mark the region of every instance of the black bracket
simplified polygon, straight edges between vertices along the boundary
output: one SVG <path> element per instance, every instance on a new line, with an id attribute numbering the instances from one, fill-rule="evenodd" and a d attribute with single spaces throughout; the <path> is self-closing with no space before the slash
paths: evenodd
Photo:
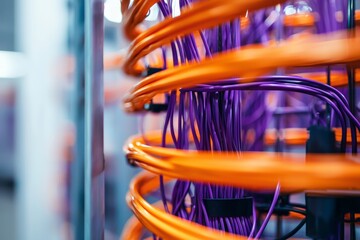
<path id="1" fill-rule="evenodd" d="M 204 203 L 207 213 L 209 217 L 248 217 L 252 215 L 253 202 L 253 198 L 251 197 L 244 197 L 246 198 L 232 199 L 203 199 Z"/>

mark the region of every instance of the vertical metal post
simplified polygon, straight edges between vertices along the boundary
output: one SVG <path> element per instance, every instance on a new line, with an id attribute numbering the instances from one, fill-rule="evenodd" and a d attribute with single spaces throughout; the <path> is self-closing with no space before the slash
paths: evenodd
<path id="1" fill-rule="evenodd" d="M 355 114 L 356 109 L 355 104 L 355 86 L 356 88 L 355 81 L 355 69 L 352 67 L 348 67 L 349 90 L 349 101 L 350 109 L 353 114 Z M 355 34 L 354 33 L 353 29 L 355 28 L 355 0 L 348 0 L 348 4 L 347 15 L 348 13 L 347 20 L 347 27 L 350 31 L 351 29 L 351 34 Z"/>
<path id="2" fill-rule="evenodd" d="M 353 116 L 357 117 L 356 108 L 356 84 L 355 80 L 356 78 L 355 73 L 355 68 L 351 66 L 347 66 L 348 80 L 349 99 L 349 103 L 350 111 L 355 115 Z M 347 15 L 348 13 L 347 22 L 347 28 L 351 30 L 351 34 L 355 34 L 354 27 L 355 29 L 355 0 L 348 0 L 348 10 Z M 352 134 L 355 138 L 356 139 L 357 132 L 356 132 L 355 128 L 351 128 L 353 129 L 351 130 Z M 353 147 L 352 151 L 353 153 L 357 153 L 357 148 Z"/>
<path id="3" fill-rule="evenodd" d="M 72 46 L 75 57 L 75 66 L 76 66 L 74 75 L 75 83 L 74 102 L 75 132 L 76 138 L 74 152 L 74 159 L 71 166 L 71 215 L 74 238 L 80 240 L 84 239 L 84 197 L 85 193 L 84 184 L 84 163 L 85 155 L 84 153 L 85 149 L 84 145 L 85 131 L 85 58 L 85 50 L 85 0 L 72 0 L 74 8 L 74 14 L 72 34 L 73 38 L 73 42 Z"/>
<path id="4" fill-rule="evenodd" d="M 93 239 L 97 240 L 104 239 L 104 165 L 103 142 L 103 43 L 103 0 L 86 0 L 85 3 L 85 222 L 85 239 Z"/>

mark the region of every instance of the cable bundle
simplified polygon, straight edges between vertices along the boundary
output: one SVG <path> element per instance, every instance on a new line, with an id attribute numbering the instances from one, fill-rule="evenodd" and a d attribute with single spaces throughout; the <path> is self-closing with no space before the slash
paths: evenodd
<path id="1" fill-rule="evenodd" d="M 279 67 L 302 67 L 338 63 L 357 63 L 360 58 L 360 38 L 345 32 L 320 36 L 307 36 L 278 43 L 267 42 L 273 32 L 278 30 L 274 23 L 265 22 L 271 14 L 271 7 L 280 1 L 256 1 L 246 2 L 231 0 L 190 2 L 186 0 L 180 0 L 181 15 L 172 18 L 172 1 L 137 0 L 125 14 L 125 33 L 133 41 L 123 68 L 129 74 L 140 74 L 135 67 L 137 61 L 157 48 L 161 48 L 163 53 L 164 70 L 145 78 L 134 87 L 124 101 L 126 110 L 131 112 L 140 111 L 158 94 L 166 94 L 167 111 L 162 136 L 157 136 L 155 143 L 150 136 L 144 136 L 153 146 L 145 145 L 140 139 L 136 139 L 126 148 L 128 161 L 160 176 L 161 197 L 166 212 L 195 223 L 180 221 L 151 207 L 141 196 L 150 190 L 145 181 L 155 176 L 143 175 L 136 179 L 127 200 L 135 214 L 146 227 L 155 234 L 163 238 L 194 239 L 228 237 L 236 237 L 223 232 L 257 238 L 261 236 L 277 204 L 281 184 L 283 192 L 311 189 L 350 188 L 359 189 L 358 178 L 360 167 L 353 163 L 350 156 L 325 156 L 336 161 L 325 164 L 317 161 L 321 156 L 307 156 L 305 164 L 301 155 L 274 155 L 262 152 L 248 153 L 243 151 L 264 151 L 264 138 L 268 124 L 269 112 L 265 104 L 265 91 L 297 92 L 315 96 L 328 104 L 332 111 L 331 119 L 338 119 L 341 129 L 340 152 L 346 152 L 347 128 L 349 124 L 351 131 L 353 153 L 357 150 L 356 128 L 360 131 L 360 124 L 349 108 L 348 102 L 338 90 L 325 84 L 294 76 L 275 76 L 259 77 L 266 73 L 272 73 Z M 266 207 L 269 212 L 257 230 L 255 207 L 262 201 L 253 201 L 253 216 L 219 217 L 209 217 L 204 203 L 205 199 L 241 199 L 259 190 L 275 191 L 273 199 Z M 149 8 L 157 2 L 165 20 L 143 32 L 137 25 L 144 19 Z M 166 196 L 163 175 L 179 179 L 174 186 L 169 204 Z M 242 35 L 240 18 L 249 10 L 249 29 Z M 174 68 L 167 69 L 167 48 L 171 49 Z M 122 10 L 126 10 L 129 1 L 123 1 Z M 314 55 L 302 55 L 311 48 Z M 206 226 L 215 230 L 204 228 L 194 223 Z M 328 28 L 325 32 L 339 29 Z M 213 27 L 203 32 L 199 30 Z M 188 151 L 195 148 L 198 152 Z M 246 46 L 248 44 L 266 44 Z M 297 232 L 292 231 L 287 237 Z M 169 224 L 164 226 L 161 221 Z M 323 172 L 325 166 L 328 172 Z"/>

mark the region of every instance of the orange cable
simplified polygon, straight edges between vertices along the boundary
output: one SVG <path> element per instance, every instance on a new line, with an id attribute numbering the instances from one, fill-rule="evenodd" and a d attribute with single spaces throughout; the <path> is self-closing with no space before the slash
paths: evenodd
<path id="1" fill-rule="evenodd" d="M 144 104 L 150 101 L 152 97 L 158 94 L 167 92 L 173 89 L 192 87 L 198 84 L 204 84 L 229 78 L 250 76 L 253 78 L 241 81 L 253 81 L 257 75 L 270 72 L 279 67 L 294 67 L 320 65 L 338 63 L 356 62 L 360 60 L 360 37 L 348 37 L 347 31 L 342 33 L 330 34 L 319 36 L 310 36 L 299 39 L 286 40 L 283 44 L 263 47 L 257 46 L 251 46 L 239 50 L 235 50 L 213 56 L 198 63 L 191 63 L 174 68 L 165 70 L 145 78 L 133 88 L 129 95 L 124 99 L 125 108 L 128 112 L 142 110 Z M 312 50 L 312 55 L 302 54 L 310 49 Z M 264 56 L 272 56 L 268 58 L 264 58 Z"/>
<path id="2" fill-rule="evenodd" d="M 261 152 L 244 152 L 240 153 L 226 152 L 208 152 L 179 150 L 146 145 L 143 141 L 141 137 L 134 137 L 126 147 L 127 153 L 127 158 L 139 165 L 141 167 L 151 172 L 174 178 L 224 185 L 228 185 L 253 189 L 273 189 L 280 180 L 283 191 L 299 191 L 307 189 L 360 189 L 360 170 L 359 157 L 351 155 L 329 154 L 310 154 L 305 156 L 301 154 Z M 151 135 L 146 139 L 151 142 Z M 196 159 L 196 161 L 189 161 L 189 159 Z M 325 163 L 322 159 L 326 159 Z"/>

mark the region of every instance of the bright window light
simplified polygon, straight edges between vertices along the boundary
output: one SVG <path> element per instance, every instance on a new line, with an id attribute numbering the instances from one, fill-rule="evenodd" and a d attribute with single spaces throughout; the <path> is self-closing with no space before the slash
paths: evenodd
<path id="1" fill-rule="evenodd" d="M 292 15 L 297 13 L 302 14 L 303 14 L 307 13 L 312 12 L 312 8 L 304 1 L 299 1 L 296 7 L 293 5 L 289 5 L 285 7 L 284 11 L 285 15 Z"/>
<path id="2" fill-rule="evenodd" d="M 104 5 L 104 15 L 107 20 L 111 22 L 119 23 L 122 21 L 122 17 L 121 10 L 120 0 L 106 0 L 105 4 Z"/>
<path id="3" fill-rule="evenodd" d="M 120 0 L 106 0 L 104 4 L 104 16 L 107 20 L 111 22 L 120 23 L 122 20 L 121 7 Z M 150 10 L 145 20 L 148 21 L 155 21 L 158 19 L 159 9 L 157 5 L 154 5 Z M 133 1 L 133 0 L 130 1 L 130 6 L 132 5 Z"/>
<path id="4" fill-rule="evenodd" d="M 172 16 L 175 17 L 179 16 L 181 12 L 180 9 L 180 7 L 178 1 L 173 1 L 172 4 Z"/>
<path id="5" fill-rule="evenodd" d="M 145 20 L 148 21 L 156 21 L 158 19 L 159 9 L 157 5 L 153 5 L 155 6 L 152 6 L 148 14 L 148 15 Z"/>
<path id="6" fill-rule="evenodd" d="M 23 54 L 18 52 L 2 51 L 0 51 L 0 78 L 18 78 L 24 76 L 25 72 L 25 58 Z"/>
<path id="7" fill-rule="evenodd" d="M 294 6 L 293 5 L 289 5 L 285 7 L 284 11 L 285 15 L 291 15 L 296 14 L 297 11 L 296 10 Z"/>

